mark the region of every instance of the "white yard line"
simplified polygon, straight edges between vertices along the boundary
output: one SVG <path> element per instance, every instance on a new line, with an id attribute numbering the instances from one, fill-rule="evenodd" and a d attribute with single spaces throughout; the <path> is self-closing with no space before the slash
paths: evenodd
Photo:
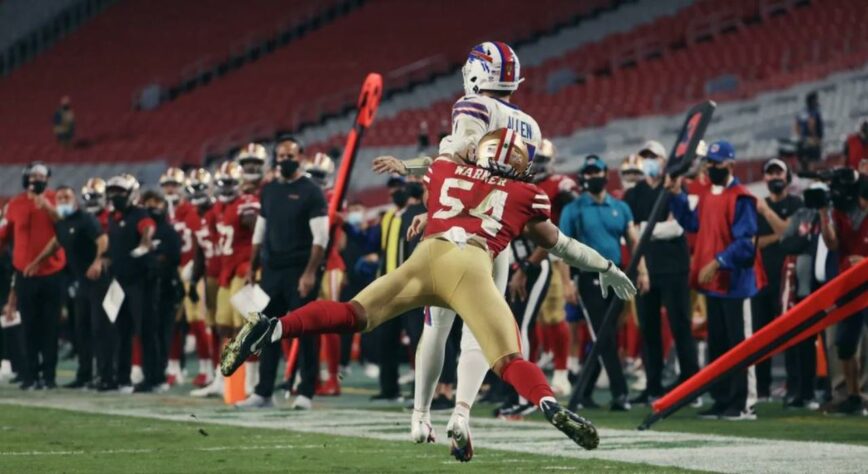
<path id="1" fill-rule="evenodd" d="M 563 458 L 587 459 L 592 458 L 631 463 L 643 463 L 708 471 L 769 473 L 784 472 L 809 472 L 862 473 L 868 463 L 868 447 L 855 445 L 813 442 L 775 440 L 689 433 L 600 429 L 601 441 L 598 450 L 586 451 L 578 448 L 550 426 L 541 422 L 511 422 L 478 418 L 473 420 L 474 445 L 478 448 L 528 453 Z M 277 429 L 374 439 L 409 443 L 408 425 L 409 415 L 398 413 L 357 409 L 326 409 L 302 412 L 275 409 L 256 411 L 234 411 L 225 407 L 173 397 L 156 398 L 112 396 L 90 396 L 72 397 L 66 395 L 21 399 L 3 399 L 0 403 L 16 405 L 48 407 L 83 412 L 187 422 L 192 423 Z M 445 443 L 446 414 L 434 414 L 434 420 L 440 443 Z M 53 451 L 0 452 L 0 456 L 55 455 Z M 137 450 L 116 450 L 96 453 L 121 454 L 141 452 Z M 232 449 L 279 449 L 283 447 L 239 447 Z M 228 447 L 217 446 L 199 450 L 222 450 Z M 80 454 L 72 451 L 65 454 Z"/>

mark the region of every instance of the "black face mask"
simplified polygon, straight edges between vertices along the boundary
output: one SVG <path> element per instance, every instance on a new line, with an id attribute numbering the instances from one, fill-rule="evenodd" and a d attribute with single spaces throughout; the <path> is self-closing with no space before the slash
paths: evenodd
<path id="1" fill-rule="evenodd" d="M 43 193 L 47 186 L 47 181 L 32 181 L 29 185 L 29 189 L 33 192 L 38 195 Z"/>
<path id="2" fill-rule="evenodd" d="M 712 184 L 720 186 L 724 186 L 727 182 L 729 177 L 729 169 L 725 168 L 719 168 L 712 166 L 708 168 L 708 173 L 709 179 Z"/>
<path id="3" fill-rule="evenodd" d="M 110 198 L 110 200 L 114 209 L 121 212 L 125 211 L 128 205 L 128 201 L 127 196 L 121 195 L 115 195 Z"/>
<path id="4" fill-rule="evenodd" d="M 391 196 L 394 204 L 399 207 L 404 207 L 409 199 L 409 196 L 405 190 L 400 189 L 393 192 Z"/>
<path id="5" fill-rule="evenodd" d="M 153 220 L 157 221 L 161 221 L 166 218 L 165 217 L 165 211 L 161 209 L 157 208 L 148 208 L 148 213 Z"/>
<path id="6" fill-rule="evenodd" d="M 424 193 L 424 189 L 421 183 L 413 182 L 405 184 L 405 189 L 410 198 L 421 199 Z"/>
<path id="7" fill-rule="evenodd" d="M 607 184 L 608 178 L 606 177 L 594 177 L 586 179 L 585 183 L 588 190 L 591 194 L 598 194 L 602 192 L 605 188 Z"/>
<path id="8" fill-rule="evenodd" d="M 301 164 L 297 161 L 289 159 L 287 159 L 277 163 L 281 176 L 286 179 L 291 179 L 298 169 Z"/>
<path id="9" fill-rule="evenodd" d="M 768 189 L 771 194 L 776 195 L 780 194 L 784 192 L 787 186 L 785 180 L 781 179 L 773 179 L 769 181 L 768 180 L 767 185 Z"/>

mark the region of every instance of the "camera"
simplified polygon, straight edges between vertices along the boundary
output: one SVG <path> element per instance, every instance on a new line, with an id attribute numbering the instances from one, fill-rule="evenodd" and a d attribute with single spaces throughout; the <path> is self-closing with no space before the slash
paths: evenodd
<path id="1" fill-rule="evenodd" d="M 825 186 L 812 186 L 805 190 L 803 195 L 806 207 L 813 209 L 818 209 L 826 207 L 831 203 L 835 209 L 842 211 L 849 211 L 857 202 L 860 191 L 860 177 L 857 171 L 848 167 L 839 167 L 815 172 L 803 172 L 798 174 L 799 177 L 818 180 Z"/>

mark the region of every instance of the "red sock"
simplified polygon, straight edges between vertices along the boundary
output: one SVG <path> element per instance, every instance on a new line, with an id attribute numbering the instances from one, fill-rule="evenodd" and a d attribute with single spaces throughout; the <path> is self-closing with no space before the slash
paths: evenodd
<path id="1" fill-rule="evenodd" d="M 196 349 L 197 355 L 200 360 L 206 360 L 211 358 L 211 349 L 208 334 L 208 330 L 204 322 L 205 321 L 195 321 L 190 324 L 190 331 L 194 336 L 196 343 Z"/>
<path id="2" fill-rule="evenodd" d="M 182 333 L 178 329 L 177 324 L 172 331 L 172 338 L 169 349 L 169 354 L 168 356 L 170 360 L 180 360 L 183 350 L 183 344 Z"/>
<path id="3" fill-rule="evenodd" d="M 559 323 L 548 326 L 550 333 L 550 338 L 552 346 L 553 358 L 553 362 L 555 370 L 566 370 L 567 366 L 567 359 L 569 348 L 569 329 L 565 320 Z"/>
<path id="4" fill-rule="evenodd" d="M 213 363 L 215 367 L 219 367 L 220 361 L 220 357 L 222 349 L 222 343 L 221 338 L 218 332 L 215 327 L 215 330 L 212 330 L 210 339 L 211 349 L 211 358 Z"/>
<path id="5" fill-rule="evenodd" d="M 330 333 L 352 333 L 357 332 L 357 323 L 358 319 L 350 303 L 343 303 L 328 301 L 314 301 L 280 318 L 282 329 L 282 338 L 298 337 L 304 335 Z"/>
<path id="6" fill-rule="evenodd" d="M 548 383 L 544 374 L 541 369 L 534 364 L 520 358 L 510 361 L 504 368 L 501 375 L 503 380 L 513 386 L 520 395 L 535 405 L 538 406 L 542 398 L 547 397 L 554 397 L 554 393 Z"/>
<path id="7" fill-rule="evenodd" d="M 133 336 L 131 361 L 132 365 L 141 367 L 142 363 L 142 352 L 141 339 L 137 336 Z"/>

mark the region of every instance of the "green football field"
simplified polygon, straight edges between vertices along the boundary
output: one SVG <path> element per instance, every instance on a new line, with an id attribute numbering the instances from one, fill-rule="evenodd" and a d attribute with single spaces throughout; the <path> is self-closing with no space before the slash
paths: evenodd
<path id="1" fill-rule="evenodd" d="M 575 446 L 536 415 L 523 422 L 506 422 L 490 418 L 491 405 L 478 404 L 472 424 L 476 455 L 470 464 L 461 464 L 449 457 L 444 428 L 449 412 L 434 415 L 439 444 L 418 446 L 408 440 L 409 412 L 401 405 L 375 405 L 368 401 L 374 382 L 357 375 L 343 397 L 316 399 L 313 412 L 293 412 L 282 396 L 273 410 L 239 411 L 216 400 L 195 400 L 185 395 L 189 387 L 179 387 L 160 395 L 121 395 L 76 391 L 22 392 L 4 382 L 0 388 L 0 473 L 37 472 L 427 472 L 585 471 L 642 472 L 705 471 L 730 472 L 863 472 L 868 462 L 868 417 L 838 417 L 815 412 L 782 410 L 777 402 L 759 405 L 759 420 L 750 423 L 696 420 L 694 409 L 685 409 L 646 432 L 634 430 L 648 412 L 641 406 L 626 414 L 593 409 L 583 412 L 601 428 L 600 448 L 590 453 Z"/>

